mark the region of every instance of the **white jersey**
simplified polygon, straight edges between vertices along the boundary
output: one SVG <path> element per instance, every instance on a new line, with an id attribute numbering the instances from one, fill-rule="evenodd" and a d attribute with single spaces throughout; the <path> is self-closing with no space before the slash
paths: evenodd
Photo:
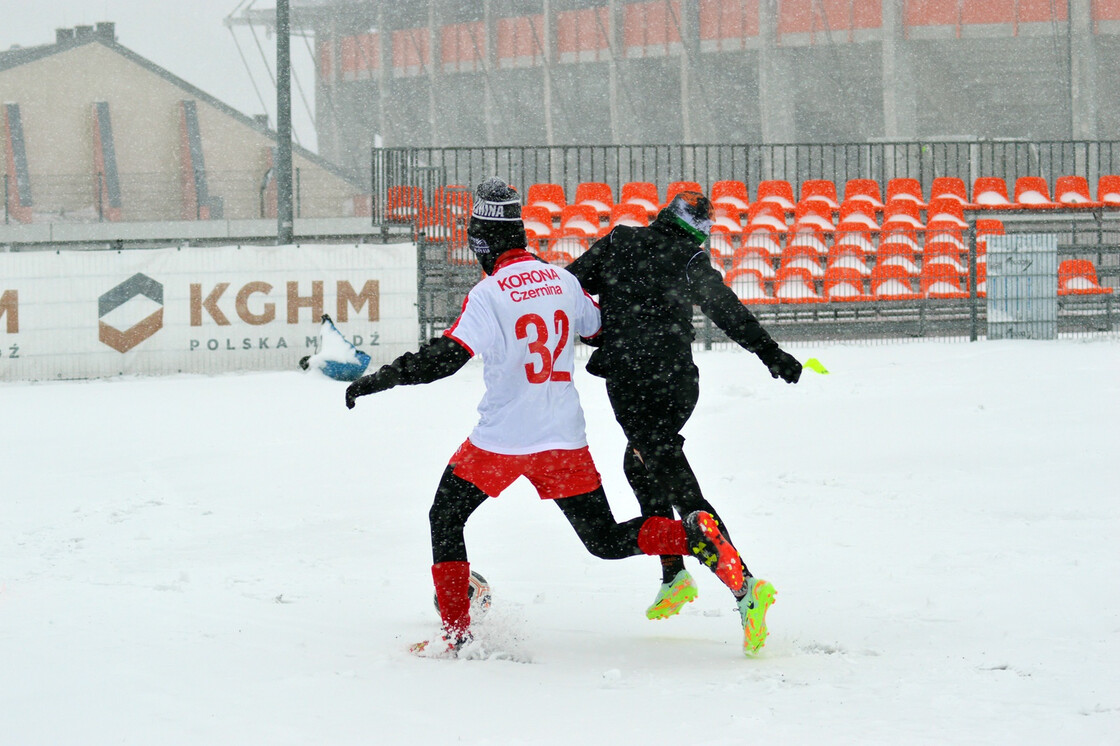
<path id="1" fill-rule="evenodd" d="M 469 292 L 459 319 L 444 333 L 483 359 L 486 392 L 478 407 L 480 419 L 469 438 L 480 449 L 502 454 L 520 455 L 555 449 L 578 449 L 587 445 L 584 415 L 573 383 L 575 335 L 590 337 L 600 332 L 600 316 L 597 304 L 583 291 L 577 279 L 564 268 L 542 263 L 527 252 L 518 252 L 498 263 L 493 274 L 483 279 Z"/>

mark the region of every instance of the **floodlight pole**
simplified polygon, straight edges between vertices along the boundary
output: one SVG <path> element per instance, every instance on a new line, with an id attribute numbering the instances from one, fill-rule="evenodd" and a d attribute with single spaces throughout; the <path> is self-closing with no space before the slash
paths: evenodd
<path id="1" fill-rule="evenodd" d="M 286 245 L 294 243 L 292 184 L 291 90 L 290 49 L 290 20 L 288 0 L 277 0 L 276 10 L 277 58 L 277 160 L 275 165 L 277 178 L 277 245 Z"/>

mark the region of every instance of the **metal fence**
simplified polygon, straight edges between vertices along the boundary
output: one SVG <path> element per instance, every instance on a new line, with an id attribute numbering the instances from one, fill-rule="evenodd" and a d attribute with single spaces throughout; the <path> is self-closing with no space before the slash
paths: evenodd
<path id="1" fill-rule="evenodd" d="M 927 194 L 934 178 L 948 176 L 962 178 L 969 187 L 980 176 L 1001 177 L 1010 185 L 1020 176 L 1043 176 L 1051 184 L 1058 176 L 1081 175 L 1095 185 L 1100 175 L 1120 174 L 1120 140 L 1088 141 L 982 141 L 877 142 L 848 144 L 543 146 L 529 147 L 376 148 L 372 152 L 371 190 L 375 223 L 384 212 L 386 192 L 390 186 L 407 185 L 428 186 L 427 197 L 440 185 L 472 186 L 496 174 L 524 191 L 533 183 L 559 183 L 570 197 L 580 182 L 608 183 L 617 195 L 625 182 L 651 182 L 663 188 L 671 181 L 697 181 L 704 190 L 719 180 L 740 180 L 752 187 L 762 180 L 785 179 L 795 186 L 809 179 L 829 179 L 841 185 L 850 179 L 875 179 L 883 190 L 892 178 L 916 178 Z"/>

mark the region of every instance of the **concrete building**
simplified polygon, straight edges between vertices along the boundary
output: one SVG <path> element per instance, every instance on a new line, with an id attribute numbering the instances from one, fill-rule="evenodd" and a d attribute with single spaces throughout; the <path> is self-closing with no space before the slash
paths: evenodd
<path id="1" fill-rule="evenodd" d="M 268 130 L 266 123 L 235 110 L 117 43 L 113 22 L 56 31 L 55 43 L 0 52 L 0 147 L 6 223 L 231 220 L 276 217 L 276 185 L 272 173 L 275 133 Z M 369 184 L 313 153 L 294 146 L 297 216 L 305 218 L 346 216 L 364 203 Z"/>
<path id="2" fill-rule="evenodd" d="M 292 0 L 293 25 L 314 34 L 318 63 L 316 98 L 319 153 L 337 163 L 366 163 L 376 135 L 385 146 L 564 145 L 658 143 L 817 143 L 980 138 L 1051 140 L 1111 138 L 1120 128 L 1120 3 L 1109 0 L 476 0 L 418 0 L 406 3 L 375 0 Z M 270 9 L 244 15 L 243 21 L 268 24 Z"/>

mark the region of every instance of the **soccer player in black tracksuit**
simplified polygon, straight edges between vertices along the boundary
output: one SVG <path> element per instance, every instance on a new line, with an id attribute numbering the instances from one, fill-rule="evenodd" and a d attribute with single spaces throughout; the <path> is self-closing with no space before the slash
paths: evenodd
<path id="1" fill-rule="evenodd" d="M 682 448 L 684 440 L 680 433 L 698 401 L 699 377 L 692 355 L 694 305 L 738 344 L 756 354 L 775 377 L 796 384 L 803 368 L 795 358 L 782 350 L 724 282 L 702 246 L 711 228 L 711 203 L 700 193 L 688 192 L 676 196 L 647 228 L 617 226 L 568 267 L 589 293 L 598 296 L 602 317 L 602 331 L 587 366 L 588 372 L 605 379 L 607 392 L 616 418 L 628 439 L 623 468 L 645 515 L 671 517 L 674 507 L 682 516 L 699 509 L 717 514 L 703 494 Z M 697 593 L 680 557 L 663 557 L 663 584 L 647 615 L 651 620 L 673 615 Z M 773 586 L 766 581 L 752 578 L 744 566 L 748 581 L 738 596 L 744 626 L 756 625 L 755 635 L 748 630 L 744 645 L 760 647 L 766 637 L 764 612 L 773 600 Z"/>

